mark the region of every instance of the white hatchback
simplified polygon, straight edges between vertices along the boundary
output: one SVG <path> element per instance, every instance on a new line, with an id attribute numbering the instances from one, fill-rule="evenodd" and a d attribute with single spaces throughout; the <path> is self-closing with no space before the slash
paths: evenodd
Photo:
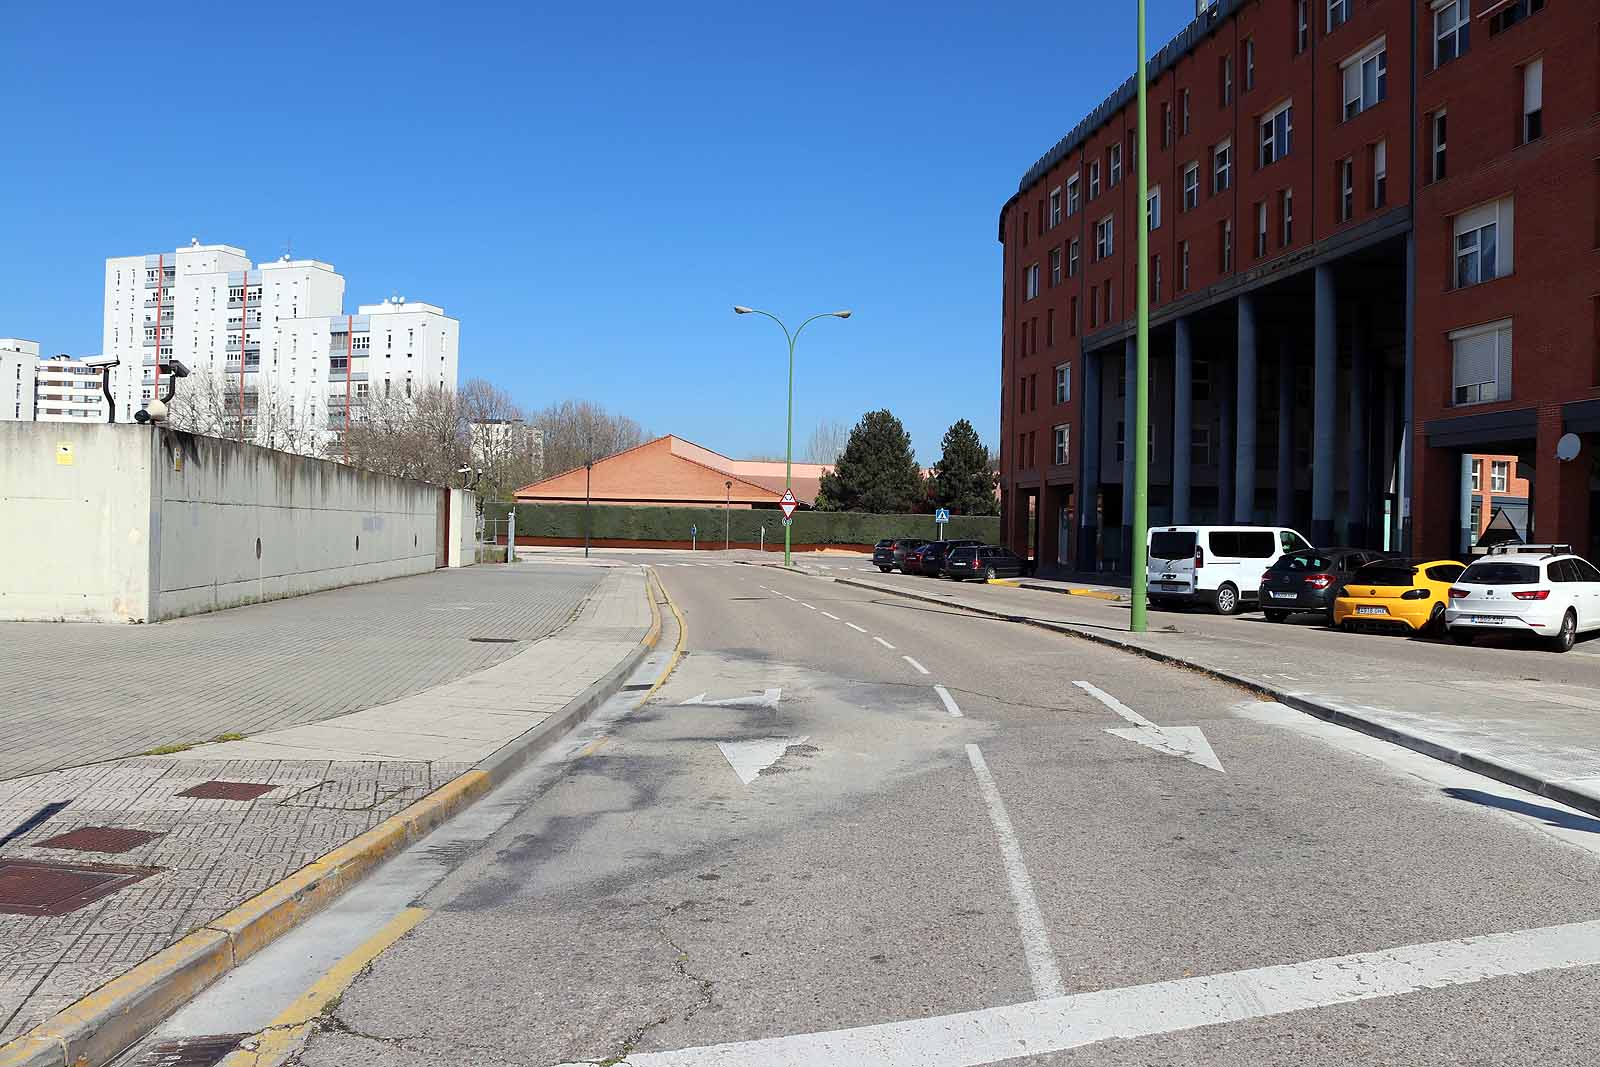
<path id="1" fill-rule="evenodd" d="M 1469 644 L 1477 636 L 1496 631 L 1531 633 L 1549 639 L 1550 647 L 1561 653 L 1571 649 L 1578 633 L 1600 628 L 1600 570 L 1572 552 L 1569 545 L 1504 545 L 1492 549 L 1489 555 L 1470 565 L 1452 585 L 1444 620 L 1451 636 L 1458 644 Z"/>

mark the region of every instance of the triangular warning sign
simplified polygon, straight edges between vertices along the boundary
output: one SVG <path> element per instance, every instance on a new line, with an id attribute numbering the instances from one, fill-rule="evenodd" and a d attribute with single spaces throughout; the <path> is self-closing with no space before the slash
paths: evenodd
<path id="1" fill-rule="evenodd" d="M 798 504 L 797 500 L 791 489 L 786 489 L 780 502 L 780 507 L 786 519 L 792 518 L 793 514 L 797 510 Z"/>
<path id="2" fill-rule="evenodd" d="M 1523 537 L 1503 508 L 1496 508 L 1482 535 L 1477 542 L 1477 547 L 1488 547 L 1511 543 L 1522 543 Z"/>

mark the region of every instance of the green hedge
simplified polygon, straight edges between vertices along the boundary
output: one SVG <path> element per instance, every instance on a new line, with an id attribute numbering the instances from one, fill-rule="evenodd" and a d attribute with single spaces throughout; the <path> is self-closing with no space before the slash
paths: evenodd
<path id="1" fill-rule="evenodd" d="M 722 508 L 593 506 L 591 537 L 598 540 L 689 541 L 691 525 L 697 525 L 702 543 L 720 542 L 724 535 L 725 512 Z M 878 515 L 861 513 L 800 511 L 795 514 L 792 539 L 796 544 L 869 544 L 886 537 L 934 537 L 937 529 L 930 515 Z M 519 537 L 582 538 L 585 534 L 585 505 L 519 503 L 516 507 L 516 532 Z M 782 515 L 776 510 L 733 509 L 726 512 L 729 538 L 735 542 L 758 543 L 765 523 L 767 543 L 783 540 Z M 997 543 L 1001 534 L 998 516 L 953 516 L 944 533 L 951 538 L 974 538 Z M 497 520 L 505 517 L 511 506 L 500 502 L 485 503 L 485 516 Z"/>

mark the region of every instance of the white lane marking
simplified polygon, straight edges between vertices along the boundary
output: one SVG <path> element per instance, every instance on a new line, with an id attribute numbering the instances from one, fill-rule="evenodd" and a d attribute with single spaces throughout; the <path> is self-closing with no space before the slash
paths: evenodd
<path id="1" fill-rule="evenodd" d="M 1021 933 L 1025 957 L 1036 996 L 1040 999 L 1063 996 L 1064 986 L 1034 893 L 1031 878 L 1023 860 L 1020 844 L 991 774 L 977 745 L 967 744 L 966 751 L 999 839 L 1003 862 Z M 847 1058 L 836 1062 L 852 1062 Z"/>
<path id="2" fill-rule="evenodd" d="M 820 614 L 826 617 L 835 621 L 840 621 L 838 616 L 832 614 L 826 611 L 821 611 Z"/>
<path id="3" fill-rule="evenodd" d="M 852 622 L 847 622 L 846 625 L 859 632 L 866 633 L 867 631 L 862 627 Z"/>
<path id="4" fill-rule="evenodd" d="M 767 768 L 782 758 L 789 746 L 803 744 L 810 735 L 804 735 L 797 737 L 776 737 L 734 742 L 717 742 L 717 746 L 743 784 L 749 785 Z"/>
<path id="5" fill-rule="evenodd" d="M 1559 926 L 1487 935 L 1079 994 L 949 1015 L 627 1057 L 629 1067 L 810 1067 L 818 1063 L 870 1064 L 874 1067 L 970 1067 L 1077 1048 L 1103 1041 L 1175 1033 L 1198 1028 L 1516 976 L 1600 965 L 1600 920 Z"/>
<path id="6" fill-rule="evenodd" d="M 707 694 L 703 692 L 681 702 L 680 706 L 696 705 L 711 706 L 735 706 L 765 708 L 776 708 L 781 698 L 781 687 L 768 688 L 759 696 L 752 695 L 710 700 L 705 699 Z"/>
<path id="7" fill-rule="evenodd" d="M 705 563 L 699 563 L 698 566 L 705 567 L 710 567 L 714 566 L 713 564 Z"/>
<path id="8" fill-rule="evenodd" d="M 881 637 L 875 635 L 873 639 L 887 649 L 894 650 L 896 647 Z"/>
<path id="9" fill-rule="evenodd" d="M 1138 726 L 1147 727 L 1155 727 L 1154 723 L 1140 715 L 1106 692 L 1086 681 L 1074 681 L 1074 685 L 1086 692 L 1126 720 Z"/>
<path id="10" fill-rule="evenodd" d="M 1214 751 L 1198 726 L 1160 726 L 1146 719 L 1109 694 L 1085 681 L 1074 681 L 1075 685 L 1087 692 L 1133 725 L 1125 728 L 1108 728 L 1105 732 L 1118 736 L 1167 755 L 1177 756 L 1220 773 L 1226 773 Z"/>
<path id="11" fill-rule="evenodd" d="M 963 713 L 947 689 L 941 685 L 935 685 L 933 688 L 940 698 L 948 712 L 955 717 L 963 717 Z"/>
<path id="12" fill-rule="evenodd" d="M 908 655 L 903 655 L 902 658 L 918 672 L 925 675 L 931 673 L 917 661 Z"/>
<path id="13" fill-rule="evenodd" d="M 818 610 L 816 607 L 808 603 L 801 602 L 802 606 L 808 609 L 813 611 Z"/>

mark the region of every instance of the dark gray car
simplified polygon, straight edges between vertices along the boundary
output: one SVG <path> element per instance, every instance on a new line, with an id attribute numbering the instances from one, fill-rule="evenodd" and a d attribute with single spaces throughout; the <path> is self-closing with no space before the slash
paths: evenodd
<path id="1" fill-rule="evenodd" d="M 1024 560 L 1003 546 L 981 545 L 969 545 L 952 549 L 946 557 L 944 571 L 945 576 L 958 580 L 1021 576 L 1025 570 Z"/>

